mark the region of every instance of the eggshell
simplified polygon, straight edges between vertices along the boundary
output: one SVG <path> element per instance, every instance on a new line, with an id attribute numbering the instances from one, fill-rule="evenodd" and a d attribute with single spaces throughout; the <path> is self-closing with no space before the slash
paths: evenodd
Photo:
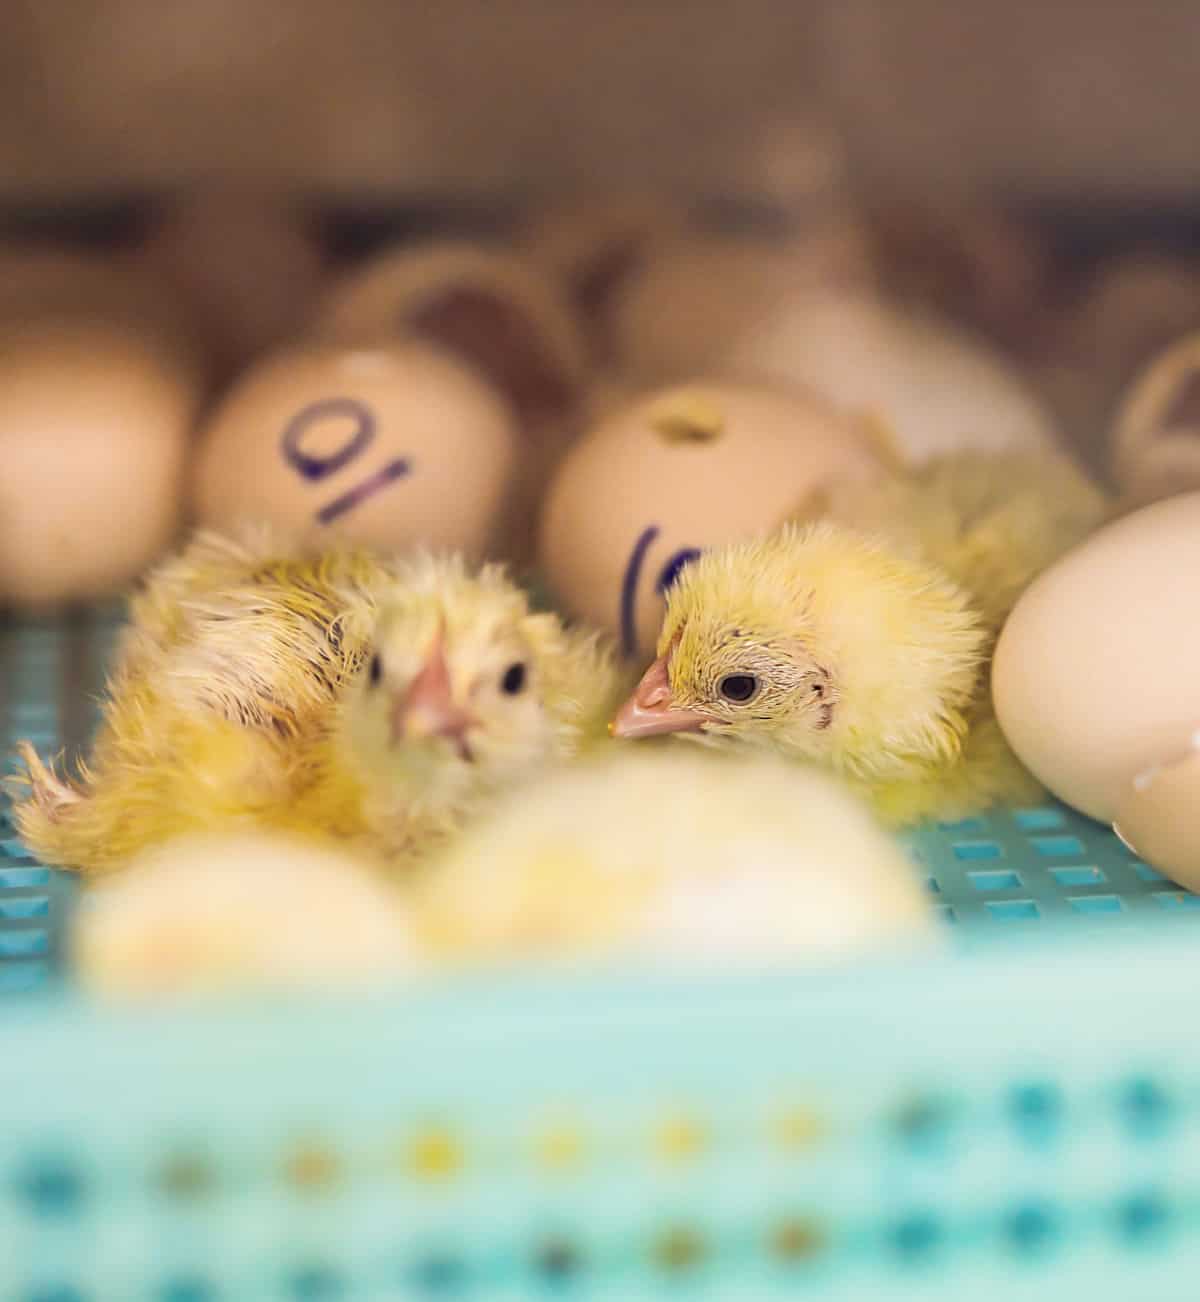
<path id="1" fill-rule="evenodd" d="M 588 366 L 587 345 L 568 302 L 553 281 L 515 254 L 466 243 L 449 242 L 398 248 L 374 258 L 330 290 L 313 325 L 319 338 L 350 344 L 410 337 L 437 346 L 477 372 L 512 406 L 521 438 L 518 470 L 503 546 L 508 553 L 524 560 L 532 549 L 536 506 L 552 468 L 579 431 L 578 413 Z"/>
<path id="2" fill-rule="evenodd" d="M 808 387 L 849 413 L 871 412 L 887 422 L 910 461 L 917 461 L 962 448 L 995 450 L 1044 448 L 1056 442 L 1052 420 L 1037 396 L 997 351 L 946 321 L 892 303 L 863 291 L 819 289 L 788 295 L 746 327 L 727 350 L 724 365 L 731 374 Z"/>
<path id="3" fill-rule="evenodd" d="M 201 522 L 224 528 L 263 518 L 302 535 L 344 537 L 385 550 L 422 543 L 483 556 L 499 531 L 512 486 L 518 444 L 511 412 L 493 389 L 468 368 L 436 350 L 413 342 L 358 349 L 316 345 L 293 348 L 265 358 L 238 382 L 215 411 L 202 435 L 195 473 L 194 507 Z"/>
<path id="4" fill-rule="evenodd" d="M 1138 505 L 1200 487 L 1200 334 L 1192 333 L 1172 345 L 1138 376 L 1123 398 L 1110 435 L 1111 470 L 1126 505 Z"/>
<path id="5" fill-rule="evenodd" d="M 303 331 L 324 280 L 323 255 L 315 238 L 293 206 L 280 196 L 218 189 L 186 195 L 167 207 L 131 258 L 131 262 L 168 285 L 181 308 L 188 312 L 221 375 L 233 373 L 264 351 Z"/>
<path id="6" fill-rule="evenodd" d="M 1141 775 L 1125 787 L 1116 804 L 1114 829 L 1133 852 L 1175 882 L 1193 891 L 1200 891 L 1200 739 L 1199 733 L 1194 736 L 1187 754 Z"/>
<path id="7" fill-rule="evenodd" d="M 864 437 L 815 398 L 745 386 L 701 383 L 655 392 L 612 414 L 574 447 L 550 486 L 540 528 L 539 567 L 560 599 L 576 615 L 619 636 L 626 654 L 652 653 L 664 607 L 660 588 L 668 571 L 691 551 L 767 530 L 835 483 L 879 474 L 880 461 Z"/>
<path id="8" fill-rule="evenodd" d="M 134 577 L 172 542 L 180 522 L 188 435 L 200 401 L 193 370 L 171 347 L 153 343 L 143 330 L 85 318 L 54 317 L 0 325 L 0 587 L 1 598 L 26 606 L 47 606 L 110 592 Z"/>
<path id="9" fill-rule="evenodd" d="M 1196 574 L 1200 573 L 1200 494 L 1189 494 L 1158 503 L 1108 525 L 1038 578 L 1017 603 L 1001 635 L 995 653 L 992 681 L 997 717 L 1016 754 L 1051 791 L 1081 811 L 1103 821 L 1111 821 L 1127 785 L 1143 770 L 1185 752 L 1200 721 L 1200 699 L 1195 692 L 1195 667 L 1200 654 L 1200 616 L 1195 599 Z"/>

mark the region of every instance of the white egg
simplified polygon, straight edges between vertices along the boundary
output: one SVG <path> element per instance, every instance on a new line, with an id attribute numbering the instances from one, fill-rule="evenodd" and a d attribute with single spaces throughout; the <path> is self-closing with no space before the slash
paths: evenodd
<path id="1" fill-rule="evenodd" d="M 415 937 L 399 897 L 365 863 L 342 853 L 273 834 L 249 834 L 180 839 L 141 854 L 125 870 L 86 890 L 73 927 L 71 946 L 75 968 L 86 986 L 113 994 L 154 994 L 240 986 L 295 987 L 327 986 L 393 977 L 410 971 L 419 963 Z"/>
<path id="2" fill-rule="evenodd" d="M 1037 395 L 997 351 L 949 322 L 893 304 L 868 293 L 836 289 L 791 294 L 742 330 L 725 355 L 724 366 L 732 373 L 775 382 L 805 385 L 848 414 L 872 414 L 889 425 L 902 452 L 913 462 L 959 449 L 1029 450 L 1054 446 L 1056 438 L 1052 420 Z"/>
<path id="3" fill-rule="evenodd" d="M 1106 526 L 1039 577 L 1019 600 L 1002 633 L 995 652 L 992 680 L 997 717 L 1014 751 L 1039 780 L 1061 799 L 1094 818 L 1111 822 L 1131 781 L 1145 770 L 1184 754 L 1200 722 L 1200 697 L 1195 684 L 1195 667 L 1200 655 L 1200 609 L 1195 598 L 1196 576 L 1200 571 L 1200 494 L 1189 494 L 1152 505 Z"/>
<path id="4" fill-rule="evenodd" d="M 665 604 L 662 594 L 680 568 L 702 548 L 767 531 L 793 513 L 811 506 L 835 485 L 880 474 L 881 460 L 863 433 L 843 421 L 824 404 L 801 393 L 745 385 L 700 383 L 659 391 L 612 412 L 571 451 L 550 485 L 543 512 L 538 553 L 540 571 L 571 613 L 619 637 L 625 654 L 652 655 Z"/>
<path id="5" fill-rule="evenodd" d="M 339 536 L 387 551 L 425 544 L 481 556 L 489 552 L 505 521 L 517 463 L 517 438 L 511 411 L 484 380 L 451 357 L 426 346 L 411 342 L 360 348 L 310 345 L 272 354 L 247 372 L 216 409 L 202 434 L 195 473 L 194 504 L 200 521 L 224 529 L 263 519 L 297 534 L 317 538 Z"/>
<path id="6" fill-rule="evenodd" d="M 201 399 L 192 358 L 126 321 L 35 314 L 25 322 L 0 324 L 0 598 L 25 606 L 47 606 L 115 591 L 149 565 L 173 540 L 180 525 L 188 438 Z"/>

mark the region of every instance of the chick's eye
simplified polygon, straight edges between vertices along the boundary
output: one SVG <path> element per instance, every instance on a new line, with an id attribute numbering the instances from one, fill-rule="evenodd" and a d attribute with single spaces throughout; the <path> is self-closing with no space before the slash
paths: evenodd
<path id="1" fill-rule="evenodd" d="M 755 676 L 746 674 L 731 674 L 721 679 L 718 685 L 718 690 L 722 698 L 731 702 L 741 704 L 750 701 L 757 693 L 759 689 L 759 681 Z"/>
<path id="2" fill-rule="evenodd" d="M 368 668 L 368 679 L 371 686 L 378 686 L 382 679 L 383 670 L 381 657 L 377 652 L 371 656 Z"/>
<path id="3" fill-rule="evenodd" d="M 522 691 L 526 683 L 527 677 L 526 665 L 520 661 L 508 666 L 501 679 L 501 689 L 505 694 L 516 695 Z"/>

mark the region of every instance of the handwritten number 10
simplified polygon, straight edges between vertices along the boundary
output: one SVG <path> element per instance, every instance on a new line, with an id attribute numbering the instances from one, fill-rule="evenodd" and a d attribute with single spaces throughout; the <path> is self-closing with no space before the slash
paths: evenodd
<path id="1" fill-rule="evenodd" d="M 337 473 L 361 455 L 374 440 L 377 430 L 376 418 L 367 404 L 351 398 L 332 398 L 317 401 L 301 409 L 287 425 L 281 439 L 282 452 L 289 464 L 305 479 L 316 482 Z M 384 464 L 380 469 L 318 509 L 316 518 L 320 524 L 328 524 L 410 472 L 410 463 L 403 457 Z M 303 439 L 314 426 L 325 421 L 349 418 L 355 425 L 347 441 L 331 453 L 318 457 L 304 450 Z"/>

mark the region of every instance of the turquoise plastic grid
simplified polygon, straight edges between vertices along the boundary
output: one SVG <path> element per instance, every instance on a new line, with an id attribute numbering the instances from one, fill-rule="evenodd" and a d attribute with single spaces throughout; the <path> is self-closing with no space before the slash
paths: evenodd
<path id="1" fill-rule="evenodd" d="M 1191 986 L 1200 951 L 1190 898 L 1131 857 L 1111 833 L 1052 805 L 922 829 L 910 844 L 960 943 L 948 955 L 835 969 L 721 977 L 531 972 L 345 1003 L 269 1003 L 117 1012 L 86 1006 L 53 983 L 71 887 L 23 855 L 6 823 L 0 874 L 0 988 L 53 995 L 8 1001 L 0 1026 L 0 1302 L 222 1302 L 226 1299 L 519 1298 L 783 1297 L 1066 1299 L 1193 1298 L 1200 1259 L 1200 1054 L 1190 1046 Z M 6 736 L 30 735 L 45 754 L 85 736 L 113 622 L 80 617 L 64 624 L 13 625 L 2 631 Z"/>

